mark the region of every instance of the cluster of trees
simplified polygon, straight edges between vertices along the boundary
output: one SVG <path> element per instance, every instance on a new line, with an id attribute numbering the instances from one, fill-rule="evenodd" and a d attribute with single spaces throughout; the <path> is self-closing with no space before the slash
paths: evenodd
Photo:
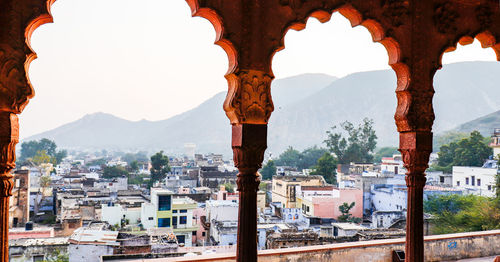
<path id="1" fill-rule="evenodd" d="M 316 146 L 309 148 L 301 152 L 291 147 L 290 147 L 275 160 L 269 160 L 260 172 L 265 180 L 272 179 L 272 176 L 276 174 L 276 166 L 287 166 L 294 167 L 300 170 L 311 168 L 315 170 L 311 174 L 323 176 L 328 183 L 333 184 L 337 184 L 336 175 L 336 167 L 338 163 L 343 164 L 348 164 L 352 162 L 372 162 L 374 158 L 373 154 L 376 146 L 377 137 L 373 128 L 373 120 L 365 118 L 361 124 L 356 127 L 351 123 L 347 121 L 343 122 L 340 126 L 341 130 L 337 131 L 337 127 L 333 126 L 330 131 L 327 131 L 327 139 L 323 141 L 328 148 L 319 148 Z M 394 147 L 388 150 L 392 155 Z M 383 154 L 389 154 L 384 151 Z"/>
<path id="2" fill-rule="evenodd" d="M 148 159 L 145 153 L 140 152 L 136 154 L 126 154 L 122 160 L 128 163 L 127 167 L 119 166 L 105 166 L 105 161 L 102 163 L 97 161 L 95 164 L 99 163 L 103 168 L 103 178 L 113 178 L 118 177 L 127 176 L 130 184 L 144 184 L 146 181 L 145 177 L 140 175 L 136 174 L 139 168 L 139 163 L 148 162 Z M 148 183 L 148 186 L 151 187 L 155 182 L 164 180 L 166 177 L 166 175 L 171 169 L 169 165 L 169 160 L 168 156 L 163 154 L 163 151 L 160 151 L 150 157 L 151 163 L 152 166 L 150 170 L 151 176 Z"/>
<path id="3" fill-rule="evenodd" d="M 21 153 L 19 159 L 19 161 L 23 162 L 36 160 L 37 161 L 43 161 L 46 163 L 59 164 L 67 155 L 67 150 L 57 150 L 57 146 L 55 142 L 48 139 L 44 138 L 38 141 L 34 140 L 21 143 Z"/>
<path id="4" fill-rule="evenodd" d="M 341 128 L 344 130 L 340 132 L 336 132 L 337 126 L 332 126 L 331 131 L 327 131 L 327 138 L 324 142 L 331 153 L 335 154 L 337 159 L 340 164 L 348 164 L 352 162 L 362 162 L 364 163 L 373 162 L 373 155 L 377 142 L 377 137 L 374 129 L 373 128 L 373 120 L 365 118 L 361 124 L 356 127 L 351 123 L 347 121 L 341 123 Z"/>
<path id="5" fill-rule="evenodd" d="M 478 231 L 500 229 L 500 197 L 497 189 L 497 198 L 491 198 L 473 195 L 460 195 L 456 194 L 433 196 L 429 197 L 424 203 L 424 212 L 432 214 L 435 218 L 433 221 L 432 234 L 441 234 Z"/>
<path id="6" fill-rule="evenodd" d="M 472 131 L 468 137 L 463 137 L 441 146 L 437 156 L 439 156 L 437 164 L 432 166 L 432 169 L 449 173 L 452 173 L 452 166 L 482 166 L 485 160 L 489 158 L 493 153 L 492 148 L 488 146 L 490 139 L 484 137 L 477 131 Z"/>

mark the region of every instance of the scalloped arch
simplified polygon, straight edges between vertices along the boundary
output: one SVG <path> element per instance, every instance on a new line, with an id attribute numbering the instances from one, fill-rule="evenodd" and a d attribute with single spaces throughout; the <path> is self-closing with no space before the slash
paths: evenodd
<path id="1" fill-rule="evenodd" d="M 27 50 L 25 63 L 24 65 L 25 75 L 30 92 L 23 103 L 21 110 L 26 106 L 29 100 L 34 97 L 35 93 L 29 77 L 29 69 L 31 62 L 37 58 L 36 52 L 32 49 L 31 44 L 31 37 L 34 31 L 39 27 L 44 24 L 53 22 L 53 18 L 51 12 L 51 7 L 56 0 L 46 0 L 46 12 L 42 12 L 41 14 L 30 21 L 25 29 L 25 40 L 26 50 Z"/>
<path id="2" fill-rule="evenodd" d="M 303 21 L 294 22 L 286 27 L 282 36 L 279 42 L 279 45 L 271 56 L 271 60 L 276 53 L 284 49 L 285 48 L 284 39 L 287 33 L 291 29 L 298 31 L 300 31 L 304 29 L 309 18 L 313 17 L 317 19 L 322 23 L 328 22 L 334 12 L 338 12 L 350 21 L 351 25 L 353 28 L 359 25 L 364 26 L 371 34 L 373 42 L 381 43 L 386 49 L 389 59 L 389 64 L 396 72 L 396 68 L 401 68 L 400 61 L 401 53 L 399 43 L 394 38 L 385 36 L 385 31 L 379 22 L 378 22 L 373 19 L 367 19 L 363 20 L 362 14 L 350 5 L 347 4 L 339 8 L 332 10 L 326 10 L 322 9 L 313 11 L 307 15 Z"/>
<path id="3" fill-rule="evenodd" d="M 408 91 L 411 79 L 409 66 L 401 61 L 401 49 L 397 40 L 392 37 L 387 37 L 384 29 L 380 23 L 373 19 L 364 19 L 361 13 L 352 6 L 347 4 L 336 9 L 330 10 L 321 9 L 312 11 L 303 21 L 299 21 L 291 24 L 286 27 L 280 40 L 280 44 L 275 50 L 271 57 L 271 61 L 275 54 L 285 48 L 284 39 L 287 32 L 291 29 L 299 31 L 304 29 L 309 18 L 314 17 L 318 19 L 322 24 L 330 20 L 333 13 L 338 12 L 350 21 L 352 28 L 360 25 L 364 26 L 370 33 L 373 41 L 382 44 L 386 49 L 388 56 L 388 63 L 397 75 L 397 86 L 395 90 L 398 104 L 394 118 L 399 131 L 407 128 L 405 119 L 409 112 L 412 101 L 411 95 Z"/>
<path id="4" fill-rule="evenodd" d="M 224 33 L 224 27 L 221 16 L 215 11 L 211 9 L 207 8 L 200 8 L 199 5 L 198 0 L 185 0 L 191 9 L 192 14 L 193 18 L 195 16 L 202 17 L 210 21 L 214 28 L 216 33 L 216 37 L 215 44 L 221 46 L 226 53 L 228 57 L 229 62 L 229 66 L 226 75 L 229 75 L 235 71 L 238 65 L 238 54 L 235 47 L 231 41 L 223 37 Z"/>
<path id="5" fill-rule="evenodd" d="M 440 53 L 438 60 L 438 69 L 442 68 L 442 58 L 445 53 L 452 52 L 456 50 L 458 44 L 464 45 L 468 45 L 473 43 L 476 38 L 481 44 L 481 48 L 491 48 L 495 51 L 497 61 L 500 61 L 500 44 L 496 40 L 495 36 L 488 31 L 483 31 L 473 36 L 469 35 L 463 35 L 459 36 L 455 39 L 451 45 L 444 47 Z"/>

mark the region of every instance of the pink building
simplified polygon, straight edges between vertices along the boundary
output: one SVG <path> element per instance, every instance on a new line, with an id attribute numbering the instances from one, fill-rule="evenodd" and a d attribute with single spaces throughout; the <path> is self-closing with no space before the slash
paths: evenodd
<path id="1" fill-rule="evenodd" d="M 315 186 L 313 187 L 302 187 L 297 189 L 297 197 L 298 207 L 301 207 L 304 214 L 311 216 L 323 218 L 333 218 L 337 219 L 342 214 L 338 208 L 344 203 L 350 203 L 354 202 L 355 206 L 349 212 L 355 217 L 362 218 L 363 210 L 363 193 L 361 189 L 353 188 L 347 188 L 339 189 L 332 186 Z"/>
<path id="2" fill-rule="evenodd" d="M 48 227 L 37 227 L 39 226 L 35 227 L 31 230 L 25 230 L 25 228 L 15 228 L 9 229 L 9 234 L 8 232 L 9 239 L 13 239 L 30 238 L 34 239 L 35 238 L 47 238 L 54 237 L 54 228 Z"/>
<path id="3" fill-rule="evenodd" d="M 239 199 L 239 194 L 238 192 L 232 193 L 226 191 L 225 186 L 221 185 L 223 186 L 220 186 L 220 190 L 217 193 L 216 201 L 217 200 L 234 200 L 238 201 Z"/>
<path id="4" fill-rule="evenodd" d="M 192 243 L 195 244 L 203 245 L 206 241 L 207 235 L 208 234 L 203 224 L 202 225 L 202 221 L 201 217 L 206 217 L 206 210 L 203 208 L 198 208 L 193 210 L 193 216 L 196 221 L 196 226 L 197 224 L 198 228 L 196 232 L 196 235 L 193 235 Z"/>

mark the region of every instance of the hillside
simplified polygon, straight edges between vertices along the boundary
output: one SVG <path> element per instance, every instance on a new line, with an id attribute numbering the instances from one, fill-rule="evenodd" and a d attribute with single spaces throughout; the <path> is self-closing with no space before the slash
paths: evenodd
<path id="1" fill-rule="evenodd" d="M 487 115 L 468 122 L 464 123 L 453 129 L 450 131 L 469 133 L 475 130 L 479 131 L 483 136 L 491 136 L 495 128 L 500 128 L 500 110 L 495 112 Z"/>
<path id="2" fill-rule="evenodd" d="M 333 77 L 319 74 L 307 74 L 273 81 L 272 93 L 275 106 L 275 111 L 271 117 L 269 129 L 269 151 L 276 155 L 291 145 L 300 149 L 317 144 L 321 144 L 325 137 L 325 132 L 332 126 L 347 120 L 357 123 L 364 117 L 373 118 L 379 141 L 378 146 L 397 145 L 398 137 L 393 117 L 396 107 L 396 80 L 395 73 L 388 70 L 355 73 L 337 80 Z M 162 149 L 169 153 L 182 153 L 184 143 L 189 142 L 197 143 L 198 152 L 219 152 L 230 155 L 230 128 L 229 123 L 222 109 L 225 93 L 219 93 L 194 109 L 165 120 L 153 122 L 145 121 L 132 122 L 101 113 L 90 115 L 71 123 L 26 139 L 30 140 L 45 137 L 53 139 L 61 146 L 69 148 L 114 149 L 147 150 L 152 151 Z M 434 132 L 439 133 L 453 128 L 461 124 L 500 110 L 500 94 L 496 86 L 500 79 L 500 64 L 493 62 L 466 62 L 446 65 L 435 75 L 435 87 L 434 108 L 436 115 Z"/>

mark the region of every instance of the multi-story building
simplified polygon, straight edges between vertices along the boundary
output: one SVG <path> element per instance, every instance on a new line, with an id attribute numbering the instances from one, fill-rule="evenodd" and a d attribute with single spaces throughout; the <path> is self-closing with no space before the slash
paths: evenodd
<path id="1" fill-rule="evenodd" d="M 500 128 L 495 128 L 494 131 L 492 138 L 492 141 L 490 145 L 493 149 L 493 155 L 497 160 L 500 154 Z"/>
<path id="2" fill-rule="evenodd" d="M 30 170 L 18 170 L 14 172 L 14 187 L 12 191 L 12 196 L 10 200 L 9 217 L 9 228 L 20 226 L 22 226 L 29 221 L 30 193 Z"/>
<path id="3" fill-rule="evenodd" d="M 196 241 L 196 236 L 198 229 L 197 220 L 193 218 L 193 212 L 198 208 L 198 204 L 193 200 L 187 197 L 174 197 L 172 203 L 172 223 L 173 231 L 176 237 L 179 244 L 183 244 L 186 246 L 192 246 L 192 243 Z"/>
<path id="4" fill-rule="evenodd" d="M 294 176 L 274 176 L 272 182 L 272 202 L 277 202 L 281 203 L 283 208 L 297 208 L 296 189 L 299 186 L 324 186 L 326 183 L 323 177 L 315 175 L 306 176 L 300 175 Z"/>
<path id="5" fill-rule="evenodd" d="M 317 187 L 306 186 L 298 188 L 297 201 L 298 207 L 302 208 L 302 211 L 305 215 L 323 218 L 337 218 L 342 214 L 338 208 L 344 203 L 355 203 L 354 207 L 349 212 L 355 217 L 362 217 L 363 213 L 363 190 L 356 188 L 347 188 L 339 189 L 332 186 Z"/>
<path id="6" fill-rule="evenodd" d="M 372 201 L 373 211 L 407 211 L 407 187 L 404 185 L 372 185 L 371 193 L 372 195 Z M 445 188 L 447 187 L 430 186 L 428 185 L 424 187 L 424 192 L 423 197 L 426 201 L 430 195 L 462 194 L 462 190 L 455 188 Z"/>
<path id="7" fill-rule="evenodd" d="M 183 244 L 186 246 L 192 246 L 193 236 L 199 228 L 196 225 L 196 219 L 193 221 L 193 211 L 198 207 L 196 202 L 187 197 L 174 197 L 172 192 L 168 190 L 159 188 L 151 188 L 151 203 L 143 203 L 141 209 L 141 222 L 143 227 L 147 229 L 152 228 L 172 228 L 179 244 Z"/>
<path id="8" fill-rule="evenodd" d="M 471 167 L 454 166 L 452 170 L 453 180 L 453 186 L 457 188 L 463 189 L 465 193 L 491 197 L 495 195 L 495 178 L 499 169 L 495 168 Z"/>
<path id="9" fill-rule="evenodd" d="M 236 244 L 237 231 L 238 219 L 238 205 L 237 201 L 225 200 L 210 200 L 206 202 L 206 220 L 209 224 L 209 239 L 212 244 L 224 246 L 225 245 L 231 245 Z"/>

